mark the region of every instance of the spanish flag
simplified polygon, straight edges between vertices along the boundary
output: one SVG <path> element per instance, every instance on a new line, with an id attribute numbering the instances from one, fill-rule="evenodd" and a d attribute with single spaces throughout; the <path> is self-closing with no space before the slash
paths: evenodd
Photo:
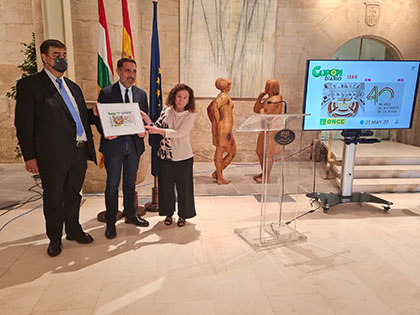
<path id="1" fill-rule="evenodd" d="M 123 25 L 123 30 L 122 51 L 122 57 L 125 58 L 135 59 L 134 54 L 133 44 L 132 37 L 130 22 L 128 9 L 127 0 L 122 0 Z"/>
<path id="2" fill-rule="evenodd" d="M 113 83 L 113 73 L 112 58 L 110 46 L 109 36 L 103 0 L 98 0 L 99 24 L 99 42 L 97 64 L 97 84 L 98 96 L 101 89 Z M 99 155 L 99 167 L 102 168 L 104 167 L 104 158 L 101 152 Z"/>

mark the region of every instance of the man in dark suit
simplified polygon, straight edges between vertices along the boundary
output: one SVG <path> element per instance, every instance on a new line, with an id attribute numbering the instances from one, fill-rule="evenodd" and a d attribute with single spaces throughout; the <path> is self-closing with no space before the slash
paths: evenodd
<path id="1" fill-rule="evenodd" d="M 41 57 L 44 67 L 43 71 L 18 81 L 17 86 L 15 117 L 15 123 L 18 138 L 27 171 L 35 174 L 39 173 L 42 181 L 43 191 L 43 207 L 46 224 L 46 232 L 50 242 L 47 252 L 50 257 L 60 255 L 62 248 L 61 242 L 63 226 L 65 226 L 66 238 L 84 244 L 93 242 L 93 238 L 82 230 L 79 220 L 79 214 L 81 198 L 80 192 L 83 184 L 87 167 L 87 159 L 96 162 L 94 146 L 90 124 L 93 120 L 93 116 L 89 117 L 81 89 L 78 85 L 63 76 L 67 68 L 66 49 L 65 45 L 60 41 L 50 39 L 43 42 L 40 47 Z"/>
<path id="2" fill-rule="evenodd" d="M 118 209 L 118 189 L 121 178 L 121 170 L 123 170 L 123 200 L 125 223 L 127 223 L 145 227 L 149 226 L 149 222 L 136 214 L 135 193 L 136 178 L 140 156 L 144 151 L 144 143 L 143 139 L 147 133 L 142 133 L 131 135 L 104 137 L 101 126 L 97 125 L 99 131 L 102 135 L 99 151 L 103 153 L 104 157 L 104 162 L 107 173 L 107 178 L 105 194 L 106 211 L 105 213 L 106 225 L 105 236 L 109 239 L 116 238 L 116 216 Z M 112 85 L 108 86 L 101 90 L 98 99 L 98 103 L 139 103 L 139 109 L 148 114 L 148 105 L 146 93 L 141 89 L 135 86 L 136 74 L 136 62 L 128 58 L 121 58 L 117 64 L 117 73 L 119 76 L 119 81 Z M 97 116 L 96 107 L 94 111 Z"/>

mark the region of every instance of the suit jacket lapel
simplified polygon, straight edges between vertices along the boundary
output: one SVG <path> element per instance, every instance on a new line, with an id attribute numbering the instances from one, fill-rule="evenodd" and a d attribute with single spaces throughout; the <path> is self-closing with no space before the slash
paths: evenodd
<path id="1" fill-rule="evenodd" d="M 123 100 L 121 90 L 118 81 L 112 86 L 112 94 L 114 98 L 115 96 L 115 102 L 118 103 L 123 103 Z"/>
<path id="2" fill-rule="evenodd" d="M 72 120 L 73 119 L 71 114 L 60 93 L 57 89 L 56 87 L 49 77 L 45 70 L 41 70 L 42 78 L 43 78 L 45 82 L 45 85 L 50 92 L 53 96 L 57 102 L 64 110 L 69 116 Z"/>
<path id="3" fill-rule="evenodd" d="M 133 102 L 138 103 L 140 107 L 140 98 L 138 90 L 137 90 L 134 85 L 132 88 L 133 98 Z"/>
<path id="4" fill-rule="evenodd" d="M 141 101 L 141 94 L 139 89 L 134 86 L 133 87 L 132 89 L 133 93 L 133 102 L 138 104 L 139 109 L 142 110 Z"/>

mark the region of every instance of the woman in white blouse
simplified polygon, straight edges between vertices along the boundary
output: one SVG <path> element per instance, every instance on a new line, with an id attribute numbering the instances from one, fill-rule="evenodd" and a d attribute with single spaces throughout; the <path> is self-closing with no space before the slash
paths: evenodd
<path id="1" fill-rule="evenodd" d="M 158 176 L 159 198 L 159 215 L 166 217 L 164 221 L 166 225 L 171 225 L 173 221 L 173 215 L 175 211 L 175 188 L 176 186 L 178 201 L 178 220 L 177 225 L 181 227 L 185 225 L 187 219 L 196 216 L 194 199 L 193 178 L 193 154 L 190 141 L 190 132 L 194 123 L 195 100 L 193 90 L 188 86 L 184 84 L 177 84 L 170 92 L 167 99 L 167 103 L 168 107 L 161 112 L 160 116 L 153 125 L 147 114 L 141 113 L 146 124 L 145 128 L 151 134 L 160 134 L 163 138 L 160 142 L 160 147 L 158 151 L 158 165 L 159 171 Z"/>

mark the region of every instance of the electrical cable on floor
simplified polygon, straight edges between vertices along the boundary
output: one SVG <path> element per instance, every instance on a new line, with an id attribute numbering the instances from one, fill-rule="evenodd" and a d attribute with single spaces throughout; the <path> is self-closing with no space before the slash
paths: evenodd
<path id="1" fill-rule="evenodd" d="M 13 218 L 8 221 L 2 226 L 0 228 L 0 232 L 10 223 L 19 218 L 39 208 L 43 205 L 41 204 L 37 206 L 32 209 L 25 212 Z"/>
<path id="2" fill-rule="evenodd" d="M 34 188 L 38 188 L 37 187 L 42 190 L 41 184 L 41 180 L 39 175 L 33 175 L 32 178 L 34 179 L 35 183 L 34 185 L 28 188 L 28 191 L 35 193 L 35 195 L 33 195 L 26 200 L 10 205 L 0 208 L 0 210 L 6 210 L 4 213 L 0 214 L 0 216 L 2 216 L 13 210 L 15 210 L 29 203 L 34 202 L 40 200 L 43 196 L 42 191 L 39 191 Z"/>
<path id="3" fill-rule="evenodd" d="M 42 190 L 41 184 L 41 180 L 39 175 L 33 175 L 32 177 L 36 183 L 27 190 L 36 193 L 36 194 L 27 199 L 27 200 L 16 203 L 15 204 L 0 208 L 0 210 L 6 210 L 4 213 L 0 214 L 0 216 L 2 216 L 10 212 L 10 211 L 18 209 L 27 204 L 33 202 L 40 200 L 43 196 L 42 192 L 35 189 L 37 187 Z M 41 207 L 42 203 L 32 209 L 25 212 L 9 220 L 4 224 L 0 227 L 0 232 L 10 223 L 19 218 Z"/>
<path id="4" fill-rule="evenodd" d="M 314 203 L 317 203 L 318 205 L 318 207 L 314 209 L 308 210 L 310 211 L 305 212 L 302 214 L 293 219 L 286 222 L 284 223 L 287 225 L 306 215 L 314 212 L 321 208 L 321 204 L 317 198 L 315 200 L 315 198 L 311 200 L 310 204 L 312 207 Z"/>

